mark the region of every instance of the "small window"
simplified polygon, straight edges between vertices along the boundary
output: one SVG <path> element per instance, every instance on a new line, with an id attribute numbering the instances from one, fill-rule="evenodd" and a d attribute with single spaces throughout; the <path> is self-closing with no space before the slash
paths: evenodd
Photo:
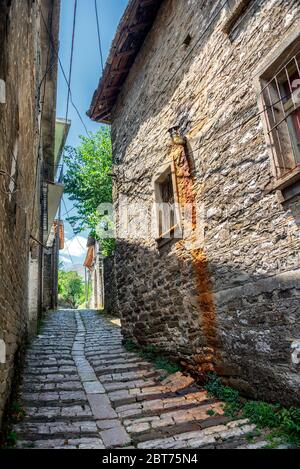
<path id="1" fill-rule="evenodd" d="M 175 225 L 175 216 L 174 203 L 175 203 L 173 186 L 172 177 L 171 173 L 169 173 L 164 180 L 157 184 L 160 192 L 161 206 L 159 209 L 159 236 L 163 236 L 164 234 L 169 232 Z"/>
<path id="2" fill-rule="evenodd" d="M 281 67 L 274 72 L 273 67 L 267 73 L 261 81 L 262 85 L 261 97 L 264 107 L 264 111 L 268 137 L 271 149 L 274 168 L 277 179 L 285 177 L 296 170 L 300 168 L 300 48 L 297 48 L 294 55 L 292 54 L 293 50 L 289 48 L 284 55 L 287 57 L 292 57 L 282 63 Z"/>
<path id="3" fill-rule="evenodd" d="M 180 210 L 178 205 L 175 173 L 172 166 L 168 166 L 161 174 L 157 175 L 154 182 L 155 200 L 156 222 L 157 223 L 156 230 L 157 236 L 156 236 L 159 246 L 164 244 L 170 240 L 176 238 L 181 238 Z"/>
<path id="4" fill-rule="evenodd" d="M 230 35 L 237 27 L 243 20 L 248 11 L 248 7 L 253 3 L 253 0 L 227 0 L 225 6 L 228 12 L 226 21 L 223 30 L 226 34 Z"/>

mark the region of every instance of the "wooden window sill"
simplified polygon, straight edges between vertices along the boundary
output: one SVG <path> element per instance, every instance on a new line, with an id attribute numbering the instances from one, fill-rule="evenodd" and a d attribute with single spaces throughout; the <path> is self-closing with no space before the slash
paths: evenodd
<path id="1" fill-rule="evenodd" d="M 179 225 L 177 224 L 169 230 L 164 233 L 158 238 L 157 237 L 156 241 L 158 248 L 164 247 L 163 246 L 172 241 L 175 239 L 175 233 L 176 229 L 180 229 Z"/>
<path id="2" fill-rule="evenodd" d="M 300 165 L 295 168 L 295 169 L 291 171 L 287 174 L 279 179 L 275 180 L 267 189 L 267 193 L 270 193 L 276 190 L 281 190 L 281 191 L 292 185 L 296 182 L 300 180 Z"/>

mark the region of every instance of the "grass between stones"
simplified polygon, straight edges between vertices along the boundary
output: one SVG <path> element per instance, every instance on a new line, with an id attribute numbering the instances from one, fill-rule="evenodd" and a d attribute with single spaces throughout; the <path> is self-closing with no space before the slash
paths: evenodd
<path id="1" fill-rule="evenodd" d="M 17 442 L 17 434 L 12 429 L 14 424 L 17 424 L 23 421 L 26 415 L 24 409 L 17 402 L 13 402 L 9 408 L 5 421 L 3 424 L 3 429 L 0 433 L 0 449 L 11 449 L 15 447 Z"/>
<path id="2" fill-rule="evenodd" d="M 170 361 L 160 354 L 158 350 L 153 345 L 149 345 L 145 347 L 141 347 L 137 346 L 134 342 L 126 339 L 123 343 L 124 348 L 129 352 L 135 352 L 143 358 L 152 362 L 155 368 L 166 371 L 166 375 L 175 373 L 181 370 L 177 364 Z M 162 380 L 167 376 L 162 376 L 161 378 Z"/>
<path id="3" fill-rule="evenodd" d="M 205 388 L 210 396 L 215 397 L 225 402 L 224 410 L 226 415 L 235 418 L 247 418 L 260 429 L 272 429 L 268 439 L 270 443 L 267 448 L 272 448 L 278 446 L 278 441 L 299 448 L 300 446 L 300 408 L 293 407 L 287 408 L 283 407 L 279 404 L 271 404 L 261 401 L 246 401 L 240 397 L 239 392 L 228 386 L 223 385 L 220 378 L 212 372 L 209 376 L 209 380 Z"/>

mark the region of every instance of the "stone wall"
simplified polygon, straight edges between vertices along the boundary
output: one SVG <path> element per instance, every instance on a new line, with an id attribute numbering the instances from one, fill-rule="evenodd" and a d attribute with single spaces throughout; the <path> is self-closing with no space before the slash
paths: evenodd
<path id="1" fill-rule="evenodd" d="M 198 221 L 191 234 L 188 245 L 175 239 L 159 249 L 153 236 L 137 239 L 134 235 L 123 238 L 119 235 L 116 257 L 118 294 L 124 336 L 143 344 L 151 344 L 175 357 L 180 357 L 184 365 L 201 375 L 208 370 L 216 370 L 230 383 L 248 395 L 286 403 L 299 403 L 299 366 L 292 361 L 292 345 L 300 339 L 299 313 L 300 279 L 299 198 L 282 204 L 277 192 L 266 190 L 273 179 L 269 153 L 258 105 L 257 91 L 254 85 L 256 71 L 267 54 L 296 27 L 300 17 L 300 2 L 292 0 L 260 0 L 249 3 L 247 13 L 230 34 L 223 32 L 231 12 L 226 8 L 220 9 L 223 1 L 166 0 L 133 66 L 114 108 L 112 130 L 115 173 L 119 176 L 114 188 L 115 213 L 125 204 L 142 202 L 150 207 L 153 200 L 153 177 L 167 161 L 174 161 L 180 201 L 191 201 L 198 211 Z M 188 140 L 185 148 L 171 145 L 168 129 L 177 124 Z M 147 226 L 150 217 L 142 219 L 140 226 Z M 188 34 L 192 37 L 189 45 L 183 44 Z"/>
<path id="2" fill-rule="evenodd" d="M 4 341 L 6 349 L 5 363 L 0 363 L 0 425 L 8 398 L 12 390 L 11 386 L 21 367 L 24 345 L 28 332 L 37 321 L 37 312 L 39 292 L 36 283 L 41 274 L 41 247 L 31 236 L 40 240 L 40 178 L 43 155 L 39 123 L 43 97 L 42 88 L 47 88 L 48 78 L 41 66 L 44 50 L 51 51 L 49 40 L 42 44 L 41 34 L 42 23 L 37 2 L 30 0 L 0 0 L 0 79 L 5 85 L 5 100 L 1 99 L 0 108 L 0 282 L 0 340 Z M 58 14 L 59 1 L 49 2 L 42 0 L 46 20 L 48 17 L 46 4 Z M 56 78 L 52 67 L 52 79 Z"/>
<path id="3" fill-rule="evenodd" d="M 27 330 L 29 337 L 33 337 L 36 333 L 37 329 L 37 325 L 38 319 L 37 314 L 39 298 L 39 254 L 40 250 L 38 246 L 33 245 L 30 251 L 29 256 L 29 263 L 28 286 L 28 309 Z"/>
<path id="4" fill-rule="evenodd" d="M 54 308 L 55 304 L 54 289 L 54 266 L 56 250 L 55 249 L 55 241 L 54 244 L 51 248 L 49 247 L 45 253 L 44 251 L 44 265 L 43 288 L 43 307 L 45 311 L 47 311 Z"/>
<path id="5" fill-rule="evenodd" d="M 57 238 L 55 225 L 53 225 L 48 238 L 47 243 L 47 249 L 44 249 L 43 276 L 43 310 L 47 312 L 47 311 L 52 310 L 57 308 L 58 298 L 58 271 L 59 247 L 59 241 Z"/>
<path id="6" fill-rule="evenodd" d="M 117 303 L 117 287 L 116 283 L 115 260 L 115 255 L 111 255 L 108 257 L 104 258 L 103 262 L 104 276 L 104 305 L 105 311 L 109 314 L 114 315 L 118 315 L 119 309 Z"/>

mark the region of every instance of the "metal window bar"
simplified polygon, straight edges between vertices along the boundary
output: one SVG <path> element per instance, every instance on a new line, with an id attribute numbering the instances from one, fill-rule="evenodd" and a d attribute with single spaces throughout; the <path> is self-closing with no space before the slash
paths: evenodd
<path id="1" fill-rule="evenodd" d="M 295 98 L 295 93 L 300 93 L 300 84 L 294 85 L 295 78 L 300 80 L 300 69 L 299 62 L 300 52 L 291 58 L 284 66 L 280 68 L 274 76 L 263 86 L 261 93 L 264 105 L 264 111 L 268 128 L 268 133 L 270 137 L 273 162 L 276 170 L 276 174 L 278 178 L 285 176 L 289 172 L 300 166 L 300 141 L 298 136 L 300 129 L 300 119 L 298 114 L 300 107 L 300 98 Z"/>

